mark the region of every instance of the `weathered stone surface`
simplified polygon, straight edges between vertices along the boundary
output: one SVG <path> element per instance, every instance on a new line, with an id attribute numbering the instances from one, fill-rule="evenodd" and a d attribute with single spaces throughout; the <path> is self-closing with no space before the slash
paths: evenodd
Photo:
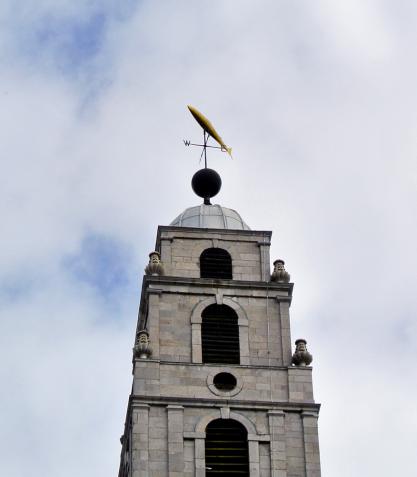
<path id="1" fill-rule="evenodd" d="M 122 457 L 131 461 L 129 477 L 202 477 L 206 475 L 205 460 L 206 426 L 214 419 L 235 419 L 247 429 L 250 477 L 320 477 L 320 467 L 317 424 L 318 405 L 314 403 L 310 366 L 291 367 L 292 358 L 289 309 L 292 296 L 292 283 L 270 282 L 269 250 L 270 232 L 242 231 L 159 227 L 156 249 L 160 250 L 165 276 L 145 276 L 137 330 L 147 329 L 152 346 L 152 354 L 145 359 L 137 357 L 133 359 L 133 387 L 123 440 Z M 219 365 L 202 363 L 201 327 L 203 310 L 211 304 L 230 306 L 238 316 L 240 364 Z M 224 248 L 232 256 L 233 280 L 200 279 L 199 258 L 203 250 L 210 247 Z M 237 385 L 233 391 L 223 392 L 213 388 L 213 377 L 222 371 L 235 375 Z"/>

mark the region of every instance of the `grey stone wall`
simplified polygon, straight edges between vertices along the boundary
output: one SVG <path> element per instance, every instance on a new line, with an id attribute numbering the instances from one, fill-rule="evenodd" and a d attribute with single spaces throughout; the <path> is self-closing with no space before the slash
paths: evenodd
<path id="1" fill-rule="evenodd" d="M 164 265 L 166 275 L 171 276 L 194 278 L 200 277 L 199 260 L 201 254 L 205 249 L 214 247 L 225 249 L 232 256 L 233 280 L 253 280 L 268 281 L 270 274 L 269 250 L 271 233 L 267 232 L 225 230 L 213 231 L 204 231 L 200 229 L 167 227 L 159 227 L 156 248 L 161 254 L 161 259 Z"/>
<path id="2" fill-rule="evenodd" d="M 291 339 L 289 325 L 289 305 L 291 298 L 291 289 L 288 285 L 278 284 L 266 284 L 255 288 L 236 283 L 226 288 L 207 280 L 204 284 L 191 282 L 186 280 L 181 281 L 167 277 L 146 277 L 151 285 L 145 291 L 149 296 L 146 316 L 142 317 L 140 327 L 145 327 L 149 330 L 153 353 L 153 357 L 168 361 L 193 362 L 201 362 L 201 340 L 198 336 L 198 323 L 203 309 L 212 303 L 225 304 L 233 308 L 239 316 L 239 321 L 242 347 L 241 354 L 241 364 L 278 365 L 289 365 L 291 361 Z"/>
<path id="3" fill-rule="evenodd" d="M 147 329 L 152 350 L 151 358 L 133 358 L 133 384 L 122 451 L 122 461 L 130 464 L 129 477 L 205 477 L 205 429 L 213 419 L 235 419 L 247 429 L 251 477 L 320 477 L 317 419 L 319 405 L 314 403 L 311 367 L 291 367 L 291 342 L 289 309 L 292 297 L 293 284 L 270 283 L 269 250 L 271 232 L 191 229 L 159 226 L 156 248 L 161 254 L 166 276 L 148 276 L 144 278 L 138 324 L 138 329 Z M 201 312 L 212 303 L 228 305 L 234 309 L 238 317 L 240 350 L 240 365 L 202 364 L 201 333 Z M 199 279 L 199 255 L 208 247 L 222 247 L 232 255 L 233 280 Z M 221 391 L 213 385 L 214 376 L 220 372 L 229 372 L 235 376 L 238 385 L 231 391 Z"/>
<path id="4" fill-rule="evenodd" d="M 157 360 L 143 360 L 135 359 L 133 391 L 135 395 L 154 397 L 167 396 L 174 398 L 194 398 L 227 400 L 233 399 L 251 402 L 260 401 L 310 403 L 314 403 L 311 378 L 311 368 L 261 367 L 257 366 L 227 365 L 226 366 L 172 363 L 164 363 Z M 214 375 L 221 372 L 230 372 L 237 378 L 237 386 L 232 392 L 216 391 L 210 384 Z M 292 391 L 295 385 L 297 391 Z"/>
<path id="5" fill-rule="evenodd" d="M 133 426 L 133 455 L 132 476 L 137 477 L 178 477 L 182 476 L 201 477 L 205 475 L 205 462 L 204 447 L 206 426 L 214 419 L 235 419 L 245 426 L 248 432 L 249 463 L 252 477 L 320 477 L 320 471 L 317 435 L 317 413 L 312 411 L 269 409 L 266 405 L 263 409 L 251 410 L 236 406 L 210 406 L 197 401 L 192 404 L 149 404 L 137 403 L 132 406 Z"/>
<path id="6" fill-rule="evenodd" d="M 305 462 L 304 445 L 303 434 L 302 419 L 300 414 L 288 413 L 285 417 L 284 421 L 285 425 L 285 437 L 286 453 L 287 473 L 286 477 L 294 477 L 305 476 Z"/>

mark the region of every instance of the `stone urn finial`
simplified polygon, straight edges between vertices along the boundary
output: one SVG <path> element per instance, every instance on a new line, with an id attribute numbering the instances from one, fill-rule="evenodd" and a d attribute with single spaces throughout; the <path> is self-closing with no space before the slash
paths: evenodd
<path id="1" fill-rule="evenodd" d="M 146 276 L 147 275 L 164 275 L 164 268 L 160 258 L 160 253 L 156 251 L 154 251 L 149 254 L 149 262 L 145 269 Z"/>
<path id="2" fill-rule="evenodd" d="M 135 345 L 133 349 L 134 355 L 135 358 L 146 359 L 150 357 L 152 353 L 152 349 L 150 346 L 149 334 L 147 330 L 138 331 L 136 336 Z"/>
<path id="3" fill-rule="evenodd" d="M 285 269 L 285 264 L 284 260 L 280 259 L 273 261 L 274 268 L 273 272 L 271 276 L 271 281 L 281 283 L 289 283 L 290 279 L 290 275 Z"/>
<path id="4" fill-rule="evenodd" d="M 292 357 L 292 364 L 296 366 L 309 366 L 313 359 L 312 355 L 308 351 L 306 346 L 307 342 L 305 339 L 297 339 L 295 342 L 296 348 L 294 353 Z"/>

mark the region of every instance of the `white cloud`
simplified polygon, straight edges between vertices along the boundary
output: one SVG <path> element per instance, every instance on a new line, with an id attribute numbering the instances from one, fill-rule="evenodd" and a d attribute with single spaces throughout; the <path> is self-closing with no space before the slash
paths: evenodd
<path id="1" fill-rule="evenodd" d="M 6 2 L 0 8 L 10 27 L 3 32 L 1 89 L 3 107 L 0 116 L 3 165 L 1 187 L 2 246 L 0 250 L 1 326 L 6 415 L 1 430 L 1 474 L 9 477 L 24 475 L 115 475 L 130 378 L 130 355 L 139 294 L 137 279 L 154 244 L 157 224 L 167 224 L 185 207 L 199 203 L 188 184 L 197 166 L 198 152 L 183 147 L 182 138 L 198 139 L 199 132 L 184 106 L 190 102 L 208 114 L 236 153 L 234 162 L 212 153 L 209 163 L 221 172 L 224 186 L 218 201 L 238 210 L 252 228 L 274 230 L 272 258 L 283 257 L 296 284 L 292 312 L 293 337 L 306 336 L 313 354 L 316 397 L 323 402 L 320 425 L 324 476 L 414 474 L 415 416 L 410 398 L 417 392 L 412 365 L 416 349 L 415 253 L 417 186 L 415 130 L 417 125 L 415 88 L 417 68 L 410 49 L 417 39 L 414 26 L 417 12 L 410 1 L 394 11 L 388 3 L 364 2 L 267 2 L 191 2 L 129 3 L 129 10 L 122 13 L 115 3 L 29 2 L 16 14 Z M 68 256 L 78 253 L 85 237 L 93 234 L 119 241 L 130 249 L 131 257 L 126 273 L 130 280 L 108 307 L 92 285 L 77 281 L 63 264 Z M 77 74 L 60 68 L 59 47 L 51 40 L 42 54 L 28 55 L 28 42 L 42 19 L 53 16 L 76 23 L 101 10 L 108 16 L 98 51 L 77 64 Z"/>

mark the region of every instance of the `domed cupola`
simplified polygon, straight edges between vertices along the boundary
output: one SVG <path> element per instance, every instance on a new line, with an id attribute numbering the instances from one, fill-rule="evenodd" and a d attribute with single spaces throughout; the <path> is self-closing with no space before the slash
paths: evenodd
<path id="1" fill-rule="evenodd" d="M 250 228 L 243 220 L 239 213 L 232 209 L 227 208 L 217 204 L 211 205 L 202 204 L 201 205 L 188 208 L 178 216 L 175 220 L 171 222 L 170 226 L 205 228 L 227 229 L 246 230 L 250 230 Z"/>

